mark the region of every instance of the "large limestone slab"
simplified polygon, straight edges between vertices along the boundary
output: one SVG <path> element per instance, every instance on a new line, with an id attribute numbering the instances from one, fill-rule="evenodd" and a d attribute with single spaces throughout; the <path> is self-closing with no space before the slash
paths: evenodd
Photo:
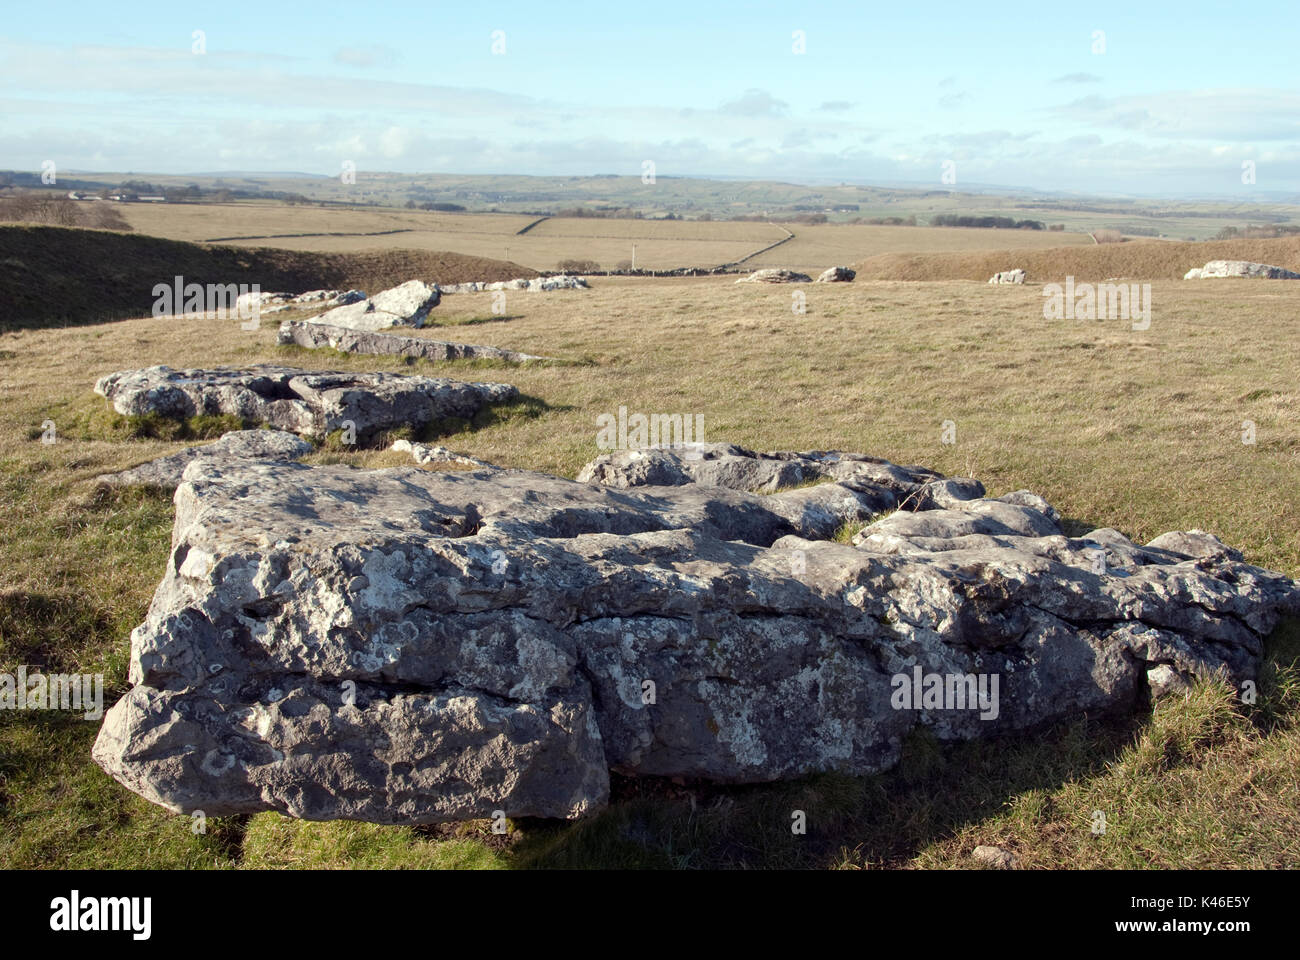
<path id="1" fill-rule="evenodd" d="M 295 344 L 311 349 L 329 347 L 343 352 L 410 357 L 433 360 L 470 359 L 492 359 L 518 363 L 525 363 L 546 358 L 489 346 L 431 340 L 421 337 L 408 337 L 358 330 L 315 321 L 283 321 L 278 332 L 278 343 L 285 345 Z"/>
<path id="2" fill-rule="evenodd" d="M 874 512 L 905 506 L 911 509 L 923 509 L 984 496 L 984 486 L 971 478 L 949 478 L 923 467 L 897 465 L 877 457 L 839 451 L 779 452 L 759 453 L 733 444 L 700 442 L 617 451 L 599 456 L 580 471 L 577 480 L 618 487 L 696 483 L 764 494 L 825 480 L 872 496 L 880 505 Z"/>
<path id="3" fill-rule="evenodd" d="M 417 280 L 412 280 L 363 300 L 336 307 L 316 318 L 319 322 L 359 330 L 375 331 L 396 326 L 422 327 L 429 313 L 441 301 L 438 288 Z"/>
<path id="4" fill-rule="evenodd" d="M 783 268 L 764 268 L 755 271 L 747 276 L 736 280 L 735 283 L 799 283 L 812 282 L 812 278 L 805 274 Z"/>
<path id="5" fill-rule="evenodd" d="M 826 269 L 817 277 L 815 282 L 821 283 L 842 282 L 852 282 L 856 276 L 856 271 L 844 266 L 835 266 Z"/>
<path id="6" fill-rule="evenodd" d="M 287 311 L 309 306 L 326 307 L 334 307 L 358 302 L 366 299 L 366 293 L 356 290 L 341 291 L 320 289 L 309 291 L 296 295 L 285 292 L 259 291 L 242 294 L 236 299 L 236 309 L 244 312 L 240 315 L 255 309 L 263 313 L 274 313 Z"/>
<path id="7" fill-rule="evenodd" d="M 304 436 L 322 437 L 335 430 L 353 429 L 358 442 L 365 443 L 376 434 L 407 424 L 416 428 L 450 417 L 470 419 L 486 405 L 515 399 L 517 391 L 512 385 L 497 383 L 468 383 L 449 379 L 392 374 L 315 371 L 259 364 L 251 367 L 177 370 L 164 366 L 112 373 L 99 379 L 94 390 L 112 401 L 115 410 L 122 415 L 158 415 L 177 419 L 206 414 L 227 414 Z"/>
<path id="8" fill-rule="evenodd" d="M 1300 279 L 1300 273 L 1277 266 L 1248 261 L 1232 260 L 1215 260 L 1206 263 L 1204 267 L 1190 269 L 1183 279 L 1242 278 L 1287 279 Z"/>
<path id="9" fill-rule="evenodd" d="M 177 453 L 150 461 L 124 471 L 100 476 L 97 480 L 102 486 L 149 486 L 174 491 L 181 481 L 185 469 L 191 462 L 202 461 L 219 466 L 239 460 L 255 459 L 266 460 L 296 460 L 314 451 L 313 445 L 291 433 L 277 430 L 244 430 L 228 432 L 213 443 L 187 448 Z"/>
<path id="10" fill-rule="evenodd" d="M 548 277 L 522 278 L 506 281 L 471 281 L 457 284 L 437 285 L 441 294 L 475 293 L 508 290 L 518 290 L 530 292 L 548 292 L 559 290 L 588 289 L 589 285 L 584 277 L 563 274 Z"/>
<path id="11" fill-rule="evenodd" d="M 373 471 L 284 463 L 192 464 L 177 492 L 173 549 L 147 618 L 132 634 L 131 689 L 106 715 L 93 755 L 119 782 L 171 810 L 214 815 L 276 810 L 296 817 L 417 823 L 505 814 L 576 818 L 607 802 L 609 771 L 751 784 L 831 769 L 861 775 L 896 763 L 904 736 L 920 724 L 949 739 L 996 735 L 1065 717 L 1131 711 L 1154 692 L 1218 670 L 1235 683 L 1255 676 L 1265 637 L 1283 613 L 1300 613 L 1300 588 L 1285 577 L 1254 567 L 1205 533 L 1171 534 L 1140 547 L 1111 529 L 1066 538 L 1050 505 L 1026 491 L 991 500 L 956 482 L 938 499 L 905 494 L 948 480 L 932 472 L 839 453 L 843 480 L 764 496 L 696 481 L 616 488 L 515 470 L 436 473 L 411 467 Z M 853 545 L 828 540 L 811 493 L 871 497 L 874 488 L 905 506 L 868 526 Z M 918 686 L 928 676 L 985 678 L 996 693 L 971 709 L 900 702 L 898 677 Z M 716 477 L 754 479 L 720 463 Z M 792 454 L 789 462 L 829 463 L 815 454 Z"/>

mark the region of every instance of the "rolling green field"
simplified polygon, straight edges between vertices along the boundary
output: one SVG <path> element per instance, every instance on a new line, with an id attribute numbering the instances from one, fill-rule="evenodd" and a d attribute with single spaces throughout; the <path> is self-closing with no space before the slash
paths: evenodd
<path id="1" fill-rule="evenodd" d="M 0 546 L 0 664 L 105 674 L 109 703 L 125 690 L 129 638 L 166 566 L 173 512 L 168 497 L 145 492 L 97 493 L 94 477 L 179 449 L 222 425 L 198 425 L 189 437 L 127 422 L 91 391 L 98 375 L 161 362 L 175 367 L 279 361 L 318 369 L 395 370 L 511 382 L 541 404 L 519 406 L 438 442 L 491 462 L 573 476 L 596 452 L 596 416 L 618 408 L 699 412 L 708 438 L 766 450 L 843 449 L 983 479 L 991 496 L 1026 487 L 1051 500 L 1073 530 L 1109 525 L 1142 543 L 1169 529 L 1208 529 L 1261 565 L 1300 576 L 1300 343 L 1294 332 L 1300 286 L 1286 281 L 1154 281 L 1151 328 L 1136 332 L 1124 321 L 1045 321 L 1040 289 L 965 282 L 859 282 L 806 288 L 807 313 L 794 314 L 790 290 L 715 279 L 596 278 L 590 291 L 509 295 L 504 317 L 492 314 L 489 294 L 447 297 L 424 335 L 507 347 L 568 361 L 527 367 L 327 355 L 275 346 L 274 323 L 246 332 L 237 321 L 144 319 L 0 334 L 0 481 L 7 525 Z M 516 821 L 506 837 L 491 835 L 486 821 L 424 829 L 298 822 L 272 814 L 209 821 L 205 834 L 126 791 L 89 761 L 97 723 L 54 712 L 0 713 L 0 863 L 13 867 L 773 867 L 866 868 L 967 867 L 978 843 L 1009 848 L 1025 868 L 1300 867 L 1300 629 L 1289 623 L 1272 640 L 1259 703 L 1247 709 L 1214 684 L 1121 723 L 1086 717 L 1028 736 L 951 747 L 915 736 L 899 769 L 871 778 L 828 776 L 764 787 L 724 788 L 649 780 L 617 782 L 610 809 L 583 822 Z M 392 452 L 321 449 L 307 459 L 373 468 L 410 463 Z M 809 835 L 790 835 L 791 806 L 809 811 Z M 1099 808 L 1111 827 L 1100 837 L 1089 830 Z M 57 425 L 58 443 L 39 442 L 47 419 Z M 940 442 L 944 420 L 956 423 L 956 444 Z M 1246 419 L 1256 424 L 1256 443 L 1241 442 Z"/>

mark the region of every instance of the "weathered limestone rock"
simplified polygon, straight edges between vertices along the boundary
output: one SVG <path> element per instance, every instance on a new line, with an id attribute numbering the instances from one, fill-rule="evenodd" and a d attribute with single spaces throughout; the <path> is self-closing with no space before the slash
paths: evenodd
<path id="1" fill-rule="evenodd" d="M 103 475 L 96 479 L 103 486 L 150 486 L 172 491 L 179 485 L 185 468 L 192 462 L 201 461 L 218 467 L 235 461 L 252 459 L 288 461 L 295 460 L 312 452 L 314 448 L 312 444 L 288 432 L 276 430 L 245 430 L 228 432 L 213 443 L 187 448 L 175 454 L 156 459 L 121 472 Z"/>
<path id="2" fill-rule="evenodd" d="M 235 310 L 247 312 L 255 308 L 264 311 L 273 306 L 284 304 L 290 300 L 292 295 L 286 292 L 260 291 L 240 294 L 235 300 Z"/>
<path id="3" fill-rule="evenodd" d="M 315 318 L 318 322 L 360 330 L 374 331 L 396 326 L 421 327 L 431 310 L 439 304 L 440 296 L 438 288 L 417 280 L 412 280 L 363 300 L 336 307 Z"/>
<path id="4" fill-rule="evenodd" d="M 1025 282 L 1026 274 L 1024 270 L 1018 268 L 1013 270 L 1000 272 L 991 277 L 988 284 L 1022 284 Z"/>
<path id="5" fill-rule="evenodd" d="M 456 453 L 443 446 L 432 446 L 421 443 L 400 439 L 394 442 L 390 449 L 396 452 L 409 453 L 417 464 L 442 463 L 454 463 L 460 465 L 490 469 L 500 469 L 495 465 L 479 459 Z"/>
<path id="6" fill-rule="evenodd" d="M 278 342 L 285 345 L 294 344 L 312 349 L 329 347 L 343 352 L 410 357 L 434 360 L 467 359 L 494 359 L 518 363 L 525 363 L 546 358 L 489 346 L 457 343 L 433 340 L 420 337 L 406 337 L 354 329 L 315 321 L 283 321 L 278 332 Z"/>
<path id="7" fill-rule="evenodd" d="M 785 269 L 775 268 L 766 268 L 755 271 L 745 278 L 736 279 L 735 283 L 798 283 L 811 282 L 811 276 Z"/>
<path id="8" fill-rule="evenodd" d="M 1006 870 L 1015 869 L 1017 865 L 1017 859 L 1011 852 L 996 846 L 980 845 L 973 850 L 972 857 L 975 861 L 988 868 Z"/>
<path id="9" fill-rule="evenodd" d="M 623 450 L 597 457 L 583 468 L 577 480 L 621 488 L 649 485 L 676 485 L 695 483 L 761 493 L 765 493 L 830 479 L 836 488 L 846 488 L 870 495 L 875 506 L 871 514 L 894 509 L 905 503 L 909 509 L 927 509 L 982 497 L 985 491 L 980 482 L 966 478 L 952 479 L 922 467 L 903 467 L 863 454 L 830 451 L 757 453 L 733 444 L 701 442 L 655 448 Z"/>
<path id="10" fill-rule="evenodd" d="M 471 293 L 504 290 L 521 290 L 531 292 L 549 292 L 555 290 L 578 289 L 588 289 L 589 285 L 583 277 L 568 275 L 556 275 L 551 277 L 523 278 L 507 281 L 472 281 L 458 284 L 438 285 L 439 291 L 443 294 Z"/>
<path id="11" fill-rule="evenodd" d="M 850 282 L 854 280 L 856 276 L 856 272 L 850 268 L 843 266 L 837 266 L 826 269 L 823 273 L 819 275 L 815 282 L 823 283 L 836 282 Z"/>
<path id="12" fill-rule="evenodd" d="M 302 818 L 414 823 L 492 816 L 578 817 L 607 802 L 609 771 L 751 784 L 833 769 L 860 775 L 897 763 L 903 738 L 920 724 L 946 740 L 1001 734 L 1065 717 L 1129 711 L 1145 702 L 1150 688 L 1219 671 L 1235 683 L 1255 676 L 1265 637 L 1284 613 L 1300 614 L 1300 587 L 1285 577 L 1245 564 L 1206 534 L 1173 535 L 1140 547 L 1111 529 L 1069 539 L 1042 498 L 1021 492 L 989 501 L 958 480 L 926 506 L 925 492 L 948 478 L 854 454 L 749 455 L 758 465 L 743 469 L 744 450 L 704 450 L 716 478 L 747 485 L 787 462 L 839 480 L 764 496 L 697 481 L 616 488 L 515 470 L 448 472 L 274 463 L 192 464 L 177 492 L 173 550 L 146 620 L 132 633 L 131 689 L 107 714 L 93 756 L 119 782 L 174 811 L 219 815 L 274 810 Z M 828 541 L 812 494 L 903 504 L 865 529 L 856 545 Z M 655 468 L 686 471 L 684 458 Z"/>
<path id="13" fill-rule="evenodd" d="M 1276 266 L 1247 261 L 1231 260 L 1216 260 L 1205 263 L 1205 267 L 1188 271 L 1184 279 L 1230 278 L 1234 277 L 1276 279 L 1300 279 L 1300 273 Z"/>
<path id="14" fill-rule="evenodd" d="M 265 313 L 273 313 L 296 309 L 307 305 L 338 306 L 357 302 L 367 298 L 364 292 L 353 290 L 342 292 L 335 290 L 314 290 L 295 295 L 285 292 L 264 291 L 241 294 L 236 300 L 236 309 L 250 310 L 255 307 Z"/>
<path id="15" fill-rule="evenodd" d="M 113 373 L 99 379 L 94 390 L 109 399 L 118 413 L 125 415 L 157 415 L 178 419 L 205 414 L 225 414 L 301 435 L 319 437 L 351 426 L 359 443 L 365 443 L 377 433 L 406 424 L 418 427 L 446 418 L 473 418 L 485 405 L 514 399 L 518 392 L 513 386 L 499 383 L 467 383 L 449 379 L 382 373 L 355 373 L 306 370 L 267 365 L 244 368 L 221 368 L 177 371 L 165 366 Z"/>
<path id="16" fill-rule="evenodd" d="M 439 291 L 441 295 L 482 292 L 486 283 L 485 281 L 470 281 L 466 282 L 453 284 L 437 284 Z"/>
<path id="17" fill-rule="evenodd" d="M 566 289 L 587 289 L 589 285 L 585 279 L 576 276 L 562 275 L 529 279 L 527 288 L 528 292 L 547 292 Z"/>
<path id="18" fill-rule="evenodd" d="M 357 302 L 366 299 L 366 293 L 356 290 L 341 291 L 333 290 L 313 290 L 294 296 L 291 301 L 294 305 L 321 304 L 331 306 L 339 306 Z"/>

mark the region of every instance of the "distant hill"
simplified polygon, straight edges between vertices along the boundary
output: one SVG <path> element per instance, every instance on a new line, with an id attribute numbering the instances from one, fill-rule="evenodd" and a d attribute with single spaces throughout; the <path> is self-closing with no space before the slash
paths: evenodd
<path id="1" fill-rule="evenodd" d="M 372 293 L 411 279 L 448 283 L 538 276 L 532 269 L 503 261 L 440 251 L 394 250 L 347 253 L 319 253 L 279 249 L 205 245 L 116 232 L 37 225 L 0 225 L 0 331 L 20 328 L 97 322 L 149 314 L 154 300 L 153 287 L 181 275 L 186 283 L 258 283 L 262 290 L 359 289 Z"/>
<path id="2" fill-rule="evenodd" d="M 1145 280 L 1181 279 L 1190 268 L 1203 266 L 1208 260 L 1225 259 L 1257 261 L 1300 271 L 1300 236 L 1277 239 L 1242 239 L 1200 242 L 1182 242 L 1145 240 L 1082 246 L 952 253 L 878 254 L 857 263 L 858 279 L 921 281 L 954 280 L 961 279 L 987 281 L 995 272 L 1023 268 L 1030 282 L 1062 281 L 1067 275 L 1082 281 L 1097 281 L 1117 277 Z"/>
<path id="3" fill-rule="evenodd" d="M 1193 240 L 1214 237 L 1223 227 L 1256 224 L 1300 224 L 1300 206 L 1283 203 L 1286 195 L 1249 192 L 1236 199 L 1113 198 L 1070 195 L 976 183 L 946 184 L 923 184 L 803 183 L 674 176 L 666 169 L 642 180 L 641 171 L 593 176 L 414 174 L 358 169 L 354 182 L 317 174 L 233 172 L 174 175 L 137 172 L 133 174 L 78 172 L 77 188 L 114 187 L 136 179 L 162 191 L 188 191 L 192 186 L 209 198 L 224 191 L 235 197 L 276 199 L 316 205 L 429 209 L 424 205 L 451 204 L 469 211 L 540 215 L 579 211 L 587 215 L 704 218 L 789 219 L 808 215 L 826 216 L 832 223 L 899 218 L 929 225 L 936 216 L 1007 217 L 1064 226 L 1067 233 L 1109 228 L 1133 235 Z M 37 186 L 29 173 L 0 171 L 0 185 Z"/>

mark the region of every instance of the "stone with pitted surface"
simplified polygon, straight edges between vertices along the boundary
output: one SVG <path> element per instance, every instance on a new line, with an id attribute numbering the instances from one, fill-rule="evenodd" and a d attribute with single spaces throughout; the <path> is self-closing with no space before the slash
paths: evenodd
<path id="1" fill-rule="evenodd" d="M 259 364 L 253 367 L 176 370 L 162 366 L 105 375 L 95 385 L 96 392 L 108 398 L 119 414 L 182 419 L 198 415 L 228 415 L 305 436 L 321 437 L 335 430 L 353 430 L 357 441 L 365 443 L 378 433 L 405 425 L 417 428 L 447 418 L 471 419 L 486 405 L 515 399 L 517 391 L 512 385 L 497 383 L 468 383 L 449 379 L 382 373 L 356 373 L 308 370 Z"/>
<path id="2" fill-rule="evenodd" d="M 1288 578 L 1251 566 L 1206 532 L 1167 534 L 1142 547 L 1109 528 L 1070 538 L 1047 502 L 1025 491 L 987 499 L 977 484 L 856 454 L 757 454 L 710 444 L 697 460 L 654 457 L 644 472 L 615 458 L 583 472 L 619 487 L 515 470 L 452 472 L 253 462 L 190 465 L 177 492 L 172 550 L 146 620 L 132 633 L 131 689 L 106 715 L 93 755 L 120 782 L 169 810 L 220 815 L 275 810 L 295 817 L 410 823 L 507 816 L 578 817 L 607 802 L 610 771 L 750 784 L 831 770 L 863 775 L 895 764 L 907 733 L 923 725 L 945 740 L 997 735 L 1068 717 L 1125 712 L 1194 678 L 1218 673 L 1234 684 L 1256 676 L 1264 638 L 1284 614 L 1300 614 L 1300 588 Z M 929 677 L 979 678 L 979 696 L 954 705 L 900 696 Z M 735 489 L 811 479 L 829 482 L 763 495 Z M 846 543 L 841 520 L 848 516 L 875 518 Z"/>
<path id="3" fill-rule="evenodd" d="M 1216 260 L 1205 263 L 1204 267 L 1191 269 L 1185 274 L 1184 279 L 1243 278 L 1276 279 L 1300 279 L 1300 273 L 1278 266 L 1248 261 L 1232 260 Z"/>
<path id="4" fill-rule="evenodd" d="M 280 460 L 296 460 L 314 451 L 313 445 L 291 433 L 277 430 L 243 430 L 228 432 L 214 442 L 204 445 L 191 447 L 120 472 L 102 475 L 96 481 L 103 486 L 138 486 L 155 487 L 170 491 L 177 487 L 187 466 L 196 460 L 227 463 L 243 459 Z"/>
<path id="5" fill-rule="evenodd" d="M 777 268 L 765 268 L 757 270 L 745 277 L 736 280 L 735 283 L 804 283 L 813 281 L 810 276 L 787 269 Z"/>
<path id="6" fill-rule="evenodd" d="M 518 363 L 525 363 L 546 358 L 490 346 L 441 341 L 419 337 L 401 336 L 337 326 L 314 321 L 283 321 L 278 332 L 278 342 L 283 345 L 296 345 L 312 349 L 326 347 L 349 353 L 401 356 L 432 360 L 473 359 L 492 359 Z"/>

